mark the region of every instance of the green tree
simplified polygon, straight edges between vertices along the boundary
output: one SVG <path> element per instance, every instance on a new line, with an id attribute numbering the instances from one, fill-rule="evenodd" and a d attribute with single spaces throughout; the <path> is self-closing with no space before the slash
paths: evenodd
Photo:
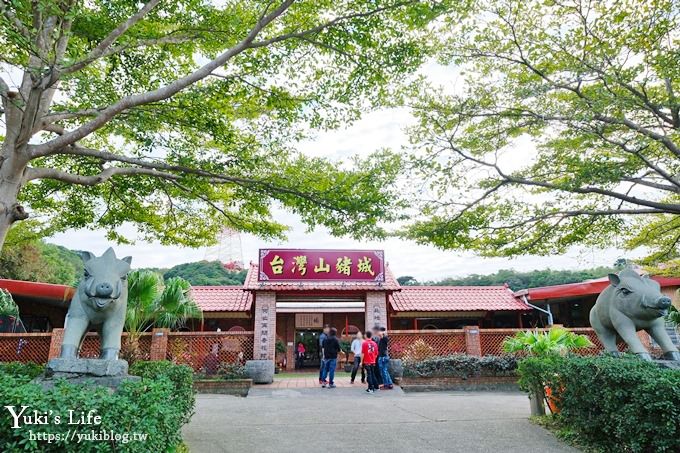
<path id="1" fill-rule="evenodd" d="M 397 278 L 397 282 L 402 286 L 412 286 L 419 285 L 419 283 L 415 277 L 411 276 L 402 276 Z"/>
<path id="2" fill-rule="evenodd" d="M 134 270 L 128 274 L 128 301 L 125 324 L 125 329 L 128 333 L 123 349 L 123 355 L 128 359 L 134 361 L 140 357 L 139 344 L 139 339 L 142 333 L 149 331 L 153 326 L 174 329 L 184 326 L 188 319 L 202 319 L 202 312 L 190 296 L 190 284 L 182 278 L 172 278 L 165 282 L 160 274 L 143 270 Z"/>
<path id="3" fill-rule="evenodd" d="M 578 270 L 555 270 L 549 269 L 534 270 L 526 272 L 521 272 L 511 269 L 502 269 L 495 273 L 482 275 L 478 274 L 474 274 L 460 278 L 447 278 L 437 281 L 426 282 L 425 285 L 446 286 L 495 286 L 507 284 L 514 291 L 522 289 L 581 282 L 589 280 L 603 277 L 610 273 L 618 271 L 616 269 L 607 267 L 595 267 L 597 268 Z"/>
<path id="4" fill-rule="evenodd" d="M 399 158 L 382 152 L 340 164 L 294 152 L 295 142 L 313 130 L 337 127 L 357 118 L 366 108 L 383 105 L 393 94 L 390 82 L 399 82 L 421 64 L 429 33 L 427 25 L 442 9 L 438 2 L 350 0 L 232 0 L 224 2 L 147 0 L 143 3 L 118 0 L 21 0 L 0 2 L 0 63 L 9 71 L 0 78 L 0 119 L 5 128 L 0 155 L 0 246 L 10 225 L 32 213 L 49 219 L 54 229 L 92 227 L 105 228 L 111 239 L 124 241 L 117 228 L 130 221 L 146 239 L 197 246 L 209 243 L 224 225 L 268 237 L 279 237 L 287 229 L 269 214 L 274 203 L 300 216 L 309 226 L 324 225 L 334 234 L 380 234 L 377 222 L 394 218 L 392 182 L 399 171 Z"/>
<path id="5" fill-rule="evenodd" d="M 81 258 L 74 252 L 63 247 L 47 243 L 39 238 L 43 233 L 35 229 L 33 224 L 29 222 L 24 222 L 13 228 L 7 238 L 3 252 L 0 256 L 0 278 L 42 282 L 75 286 L 82 275 L 83 265 Z"/>
<path id="6" fill-rule="evenodd" d="M 163 277 L 167 280 L 171 278 L 180 277 L 186 280 L 193 286 L 238 286 L 244 283 L 247 272 L 247 270 L 243 270 L 236 272 L 227 271 L 219 261 L 201 261 L 199 262 L 179 264 L 175 266 L 163 273 Z"/>
<path id="7" fill-rule="evenodd" d="M 410 133 L 418 149 L 413 158 L 420 176 L 425 178 L 421 218 L 404 232 L 405 236 L 446 249 L 474 249 L 485 255 L 551 254 L 564 252 L 572 244 L 633 246 L 646 245 L 652 249 L 651 262 L 678 256 L 680 240 L 680 101 L 680 61 L 679 46 L 680 10 L 676 1 L 606 2 L 519 0 L 481 0 L 472 2 L 469 15 L 441 22 L 439 58 L 460 75 L 454 90 L 422 89 L 415 107 L 418 123 Z M 452 30 L 449 25 L 455 20 L 460 25 Z"/>

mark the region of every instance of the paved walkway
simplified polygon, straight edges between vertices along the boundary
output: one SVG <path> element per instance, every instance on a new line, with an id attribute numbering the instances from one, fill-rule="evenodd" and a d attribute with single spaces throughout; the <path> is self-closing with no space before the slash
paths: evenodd
<path id="1" fill-rule="evenodd" d="M 484 392 L 440 392 L 404 394 L 400 389 L 369 395 L 360 388 L 271 388 L 256 386 L 247 398 L 218 395 L 198 395 L 196 413 L 184 430 L 184 438 L 192 453 L 213 452 L 373 452 L 523 452 L 578 452 L 559 441 L 547 431 L 528 422 L 529 404 L 526 395 L 519 393 Z"/>
<path id="2" fill-rule="evenodd" d="M 258 385 L 257 388 L 283 389 L 288 388 L 320 388 L 318 381 L 318 372 L 314 373 L 287 374 L 284 378 L 276 377 L 272 384 Z M 338 372 L 335 376 L 335 385 L 340 388 L 362 387 L 366 385 L 360 383 L 361 377 L 360 372 L 356 379 L 355 384 L 351 384 L 350 379 L 350 373 Z"/>

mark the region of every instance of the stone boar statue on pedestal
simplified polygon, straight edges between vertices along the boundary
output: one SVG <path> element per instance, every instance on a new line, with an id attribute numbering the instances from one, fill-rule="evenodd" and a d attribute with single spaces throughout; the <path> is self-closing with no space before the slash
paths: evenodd
<path id="1" fill-rule="evenodd" d="M 637 334 L 638 330 L 646 330 L 662 348 L 665 359 L 670 360 L 680 361 L 680 353 L 666 332 L 664 318 L 671 304 L 671 299 L 661 293 L 659 283 L 646 276 L 641 276 L 631 268 L 627 268 L 616 274 L 609 274 L 610 285 L 599 295 L 595 304 L 590 312 L 590 322 L 600 340 L 607 351 L 618 356 L 617 339 L 617 334 L 627 343 L 630 352 L 634 353 L 644 360 L 652 360 L 649 352 L 643 345 Z"/>
<path id="2" fill-rule="evenodd" d="M 80 252 L 84 262 L 84 274 L 72 300 L 66 318 L 60 358 L 76 358 L 77 353 L 85 334 L 91 325 L 100 328 L 101 342 L 100 359 L 117 360 L 121 345 L 121 338 L 126 316 L 128 288 L 127 283 L 127 275 L 130 270 L 131 257 L 126 257 L 121 260 L 117 259 L 113 249 L 109 248 L 101 257 L 95 257 L 91 252 Z"/>

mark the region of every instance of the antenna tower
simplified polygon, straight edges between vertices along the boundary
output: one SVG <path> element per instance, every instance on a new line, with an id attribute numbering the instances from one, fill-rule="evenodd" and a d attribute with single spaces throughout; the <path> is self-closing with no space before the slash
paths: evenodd
<path id="1" fill-rule="evenodd" d="M 206 248 L 204 258 L 207 261 L 219 261 L 227 270 L 238 271 L 243 269 L 243 258 L 241 238 L 239 232 L 231 228 L 224 228 L 218 235 L 216 245 Z"/>

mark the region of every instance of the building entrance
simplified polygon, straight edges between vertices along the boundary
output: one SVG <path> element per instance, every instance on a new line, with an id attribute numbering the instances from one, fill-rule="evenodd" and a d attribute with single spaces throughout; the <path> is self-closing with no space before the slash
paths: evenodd
<path id="1" fill-rule="evenodd" d="M 319 368 L 320 364 L 320 349 L 319 340 L 322 330 L 320 329 L 304 329 L 300 330 L 296 330 L 295 335 L 294 351 L 296 355 L 296 359 L 295 364 L 296 368 L 307 368 L 312 367 Z M 305 352 L 302 360 L 297 359 L 297 351 L 299 343 L 303 344 Z"/>

